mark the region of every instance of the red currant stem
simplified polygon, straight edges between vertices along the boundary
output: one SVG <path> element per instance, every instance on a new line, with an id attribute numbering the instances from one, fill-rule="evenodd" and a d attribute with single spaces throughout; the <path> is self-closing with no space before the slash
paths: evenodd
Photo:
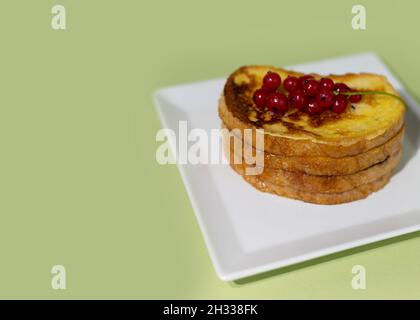
<path id="1" fill-rule="evenodd" d="M 399 100 L 403 103 L 405 103 L 405 101 L 399 96 L 388 92 L 380 91 L 365 91 L 357 92 L 359 91 L 345 92 L 340 92 L 334 91 L 334 94 L 338 95 L 339 94 L 350 96 L 357 95 L 369 95 L 380 94 L 390 96 L 395 98 Z"/>

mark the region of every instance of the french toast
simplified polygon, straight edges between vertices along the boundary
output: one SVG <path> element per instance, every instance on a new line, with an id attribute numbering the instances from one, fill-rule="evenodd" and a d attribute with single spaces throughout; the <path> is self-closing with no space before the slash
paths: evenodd
<path id="1" fill-rule="evenodd" d="M 362 199 L 384 187 L 389 181 L 401 158 L 403 145 L 405 106 L 400 96 L 384 76 L 366 73 L 322 76 L 316 74 L 304 75 L 300 73 L 270 66 L 246 66 L 238 69 L 228 77 L 219 104 L 218 110 L 223 128 L 228 129 L 229 139 L 223 141 L 225 153 L 231 167 L 249 183 L 261 191 L 318 204 L 338 204 Z M 256 140 L 262 134 L 263 144 Z"/>
<path id="2" fill-rule="evenodd" d="M 291 110 L 279 119 L 262 122 L 255 118 L 255 107 L 252 97 L 256 89 L 261 85 L 264 75 L 269 71 L 277 72 L 284 80 L 288 75 L 295 76 L 302 76 L 301 73 L 286 70 L 270 66 L 246 66 L 238 69 L 227 79 L 222 96 L 219 102 L 219 115 L 225 125 L 229 129 L 264 129 L 264 151 L 283 156 L 300 156 L 340 158 L 360 154 L 383 144 L 396 135 L 402 128 L 405 108 L 401 101 L 392 97 L 384 95 L 375 95 L 365 96 L 363 100 L 339 115 L 329 111 L 314 117 L 298 110 Z M 384 76 L 364 73 L 358 74 L 332 75 L 328 77 L 335 81 L 344 83 L 353 88 L 362 91 L 382 91 L 399 95 Z M 321 75 L 311 74 L 316 79 L 320 79 Z M 255 141 L 247 141 L 251 144 L 255 146 Z"/>
<path id="3" fill-rule="evenodd" d="M 327 176 L 319 175 L 311 175 L 299 172 L 292 172 L 279 169 L 273 169 L 265 167 L 261 174 L 257 175 L 260 180 L 274 185 L 292 189 L 303 190 L 312 193 L 334 194 L 349 191 L 367 183 L 371 183 L 385 175 L 390 174 L 396 167 L 400 160 L 402 152 L 400 149 L 383 161 L 359 172 L 347 175 L 331 175 Z M 244 160 L 237 166 L 242 166 L 242 172 L 248 166 Z M 231 156 L 230 163 L 234 163 L 233 151 L 231 146 Z"/>
<path id="4" fill-rule="evenodd" d="M 363 199 L 370 195 L 372 193 L 380 190 L 388 183 L 391 177 L 391 174 L 387 174 L 374 181 L 357 187 L 348 191 L 339 193 L 315 193 L 304 190 L 278 185 L 264 181 L 257 176 L 245 175 L 242 166 L 231 163 L 232 168 L 243 177 L 243 179 L 260 191 L 274 194 L 285 197 L 316 204 L 332 205 L 345 203 Z"/>
<path id="5" fill-rule="evenodd" d="M 311 175 L 331 176 L 334 175 L 350 175 L 366 169 L 384 161 L 401 148 L 404 135 L 404 127 L 397 134 L 388 141 L 381 145 L 362 153 L 356 155 L 339 158 L 296 156 L 282 156 L 258 150 L 252 147 L 252 157 L 247 155 L 242 148 L 234 148 L 235 140 L 241 138 L 235 137 L 233 131 L 230 135 L 230 140 L 231 153 L 235 152 L 239 156 L 244 157 L 245 162 L 250 165 L 255 165 L 255 159 L 256 153 L 263 153 L 265 170 L 271 170 L 276 169 L 285 171 L 305 173 Z M 221 128 L 226 128 L 224 124 Z M 242 143 L 246 143 L 241 139 Z"/>

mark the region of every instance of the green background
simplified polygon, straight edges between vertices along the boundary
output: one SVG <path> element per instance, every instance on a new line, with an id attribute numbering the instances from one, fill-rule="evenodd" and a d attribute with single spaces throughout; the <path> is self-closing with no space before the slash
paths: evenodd
<path id="1" fill-rule="evenodd" d="M 155 162 L 156 132 L 161 126 L 151 98 L 152 91 L 159 87 L 223 76 L 243 64 L 272 64 L 281 66 L 364 51 L 373 51 L 379 54 L 406 84 L 415 97 L 420 97 L 420 38 L 419 1 L 191 1 L 19 0 L 1 0 L 0 5 L 0 196 L 0 298 L 234 298 L 420 298 L 420 234 L 339 254 L 236 283 L 224 283 L 217 278 L 176 166 L 160 166 Z M 351 28 L 351 7 L 359 2 L 367 8 L 367 31 L 356 31 Z M 54 31 L 51 27 L 51 6 L 61 4 L 67 8 L 67 31 Z M 51 266 L 63 264 L 67 271 L 67 290 L 57 292 L 51 288 Z M 367 291 L 351 289 L 351 267 L 362 263 L 367 269 Z"/>

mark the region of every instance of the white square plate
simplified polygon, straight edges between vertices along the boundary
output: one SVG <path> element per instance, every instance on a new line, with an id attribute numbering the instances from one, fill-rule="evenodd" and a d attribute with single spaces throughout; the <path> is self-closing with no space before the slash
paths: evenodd
<path id="1" fill-rule="evenodd" d="M 420 143 L 420 110 L 418 106 L 399 81 L 375 54 L 366 53 L 289 67 L 294 70 L 324 74 L 339 74 L 349 72 L 370 72 L 386 75 L 390 81 L 403 96 L 408 104 L 403 160 L 391 181 L 384 189 L 371 195 L 367 199 L 346 204 L 330 206 L 315 205 L 259 192 L 248 184 L 227 165 L 178 165 L 213 262 L 218 275 L 222 280 L 233 280 L 293 264 L 354 247 L 415 231 L 420 230 L 420 155 L 417 151 Z M 218 100 L 225 82 L 224 78 L 161 89 L 154 94 L 157 109 L 164 127 L 174 130 L 178 134 L 178 120 L 188 120 L 188 129 L 201 128 L 206 130 L 221 128 L 217 112 Z M 173 139 L 169 141 L 174 151 L 176 141 Z"/>

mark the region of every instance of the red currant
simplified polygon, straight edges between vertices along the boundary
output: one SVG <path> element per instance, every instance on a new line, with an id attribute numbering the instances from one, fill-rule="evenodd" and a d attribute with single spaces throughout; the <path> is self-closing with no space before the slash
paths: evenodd
<path id="1" fill-rule="evenodd" d="M 289 106 L 292 107 L 293 107 L 300 110 L 304 108 L 306 104 L 307 99 L 305 94 L 302 89 L 297 89 L 289 94 L 289 100 L 288 98 Z"/>
<path id="2" fill-rule="evenodd" d="M 311 115 L 314 115 L 319 114 L 323 111 L 323 107 L 322 107 L 317 103 L 316 99 L 311 99 L 307 104 L 306 112 Z"/>
<path id="3" fill-rule="evenodd" d="M 271 111 L 275 113 L 279 113 L 287 111 L 288 107 L 288 100 L 286 96 L 284 94 L 280 93 L 273 93 L 268 96 L 267 101 L 267 108 Z"/>
<path id="4" fill-rule="evenodd" d="M 299 78 L 299 87 L 302 88 L 303 88 L 303 86 L 310 80 L 315 78 L 311 75 L 305 75 L 300 77 Z"/>
<path id="5" fill-rule="evenodd" d="M 349 92 L 350 90 L 350 89 L 346 84 L 342 83 L 337 83 L 336 85 L 335 83 L 334 90 L 337 91 L 338 93 Z"/>
<path id="6" fill-rule="evenodd" d="M 326 89 L 321 89 L 317 95 L 316 96 L 316 100 L 319 106 L 320 106 L 323 108 L 327 108 L 331 107 L 334 101 L 334 96 L 333 92 Z"/>
<path id="7" fill-rule="evenodd" d="M 349 101 L 353 103 L 357 103 L 361 101 L 362 97 L 362 95 L 350 95 L 349 97 Z"/>
<path id="8" fill-rule="evenodd" d="M 281 78 L 279 74 L 274 72 L 269 71 L 264 77 L 263 80 L 263 84 L 262 89 L 269 91 L 269 92 L 273 92 L 277 90 L 281 84 Z"/>
<path id="9" fill-rule="evenodd" d="M 291 92 L 297 89 L 299 85 L 299 81 L 297 77 L 291 76 L 289 76 L 284 80 L 283 85 L 286 91 Z"/>
<path id="10" fill-rule="evenodd" d="M 319 84 L 316 80 L 312 79 L 309 79 L 304 83 L 302 88 L 303 88 L 304 93 L 309 96 L 313 96 L 316 95 L 319 89 Z"/>
<path id="11" fill-rule="evenodd" d="M 253 99 L 254 103 L 258 106 L 257 107 L 263 108 L 265 106 L 268 94 L 265 90 L 261 89 L 259 89 L 254 92 Z"/>
<path id="12" fill-rule="evenodd" d="M 322 78 L 320 81 L 320 86 L 321 88 L 329 91 L 333 91 L 334 89 L 334 83 L 332 79 L 328 78 Z"/>
<path id="13" fill-rule="evenodd" d="M 348 103 L 347 98 L 343 95 L 337 95 L 333 104 L 332 111 L 336 113 L 341 113 L 345 111 L 348 105 Z"/>

